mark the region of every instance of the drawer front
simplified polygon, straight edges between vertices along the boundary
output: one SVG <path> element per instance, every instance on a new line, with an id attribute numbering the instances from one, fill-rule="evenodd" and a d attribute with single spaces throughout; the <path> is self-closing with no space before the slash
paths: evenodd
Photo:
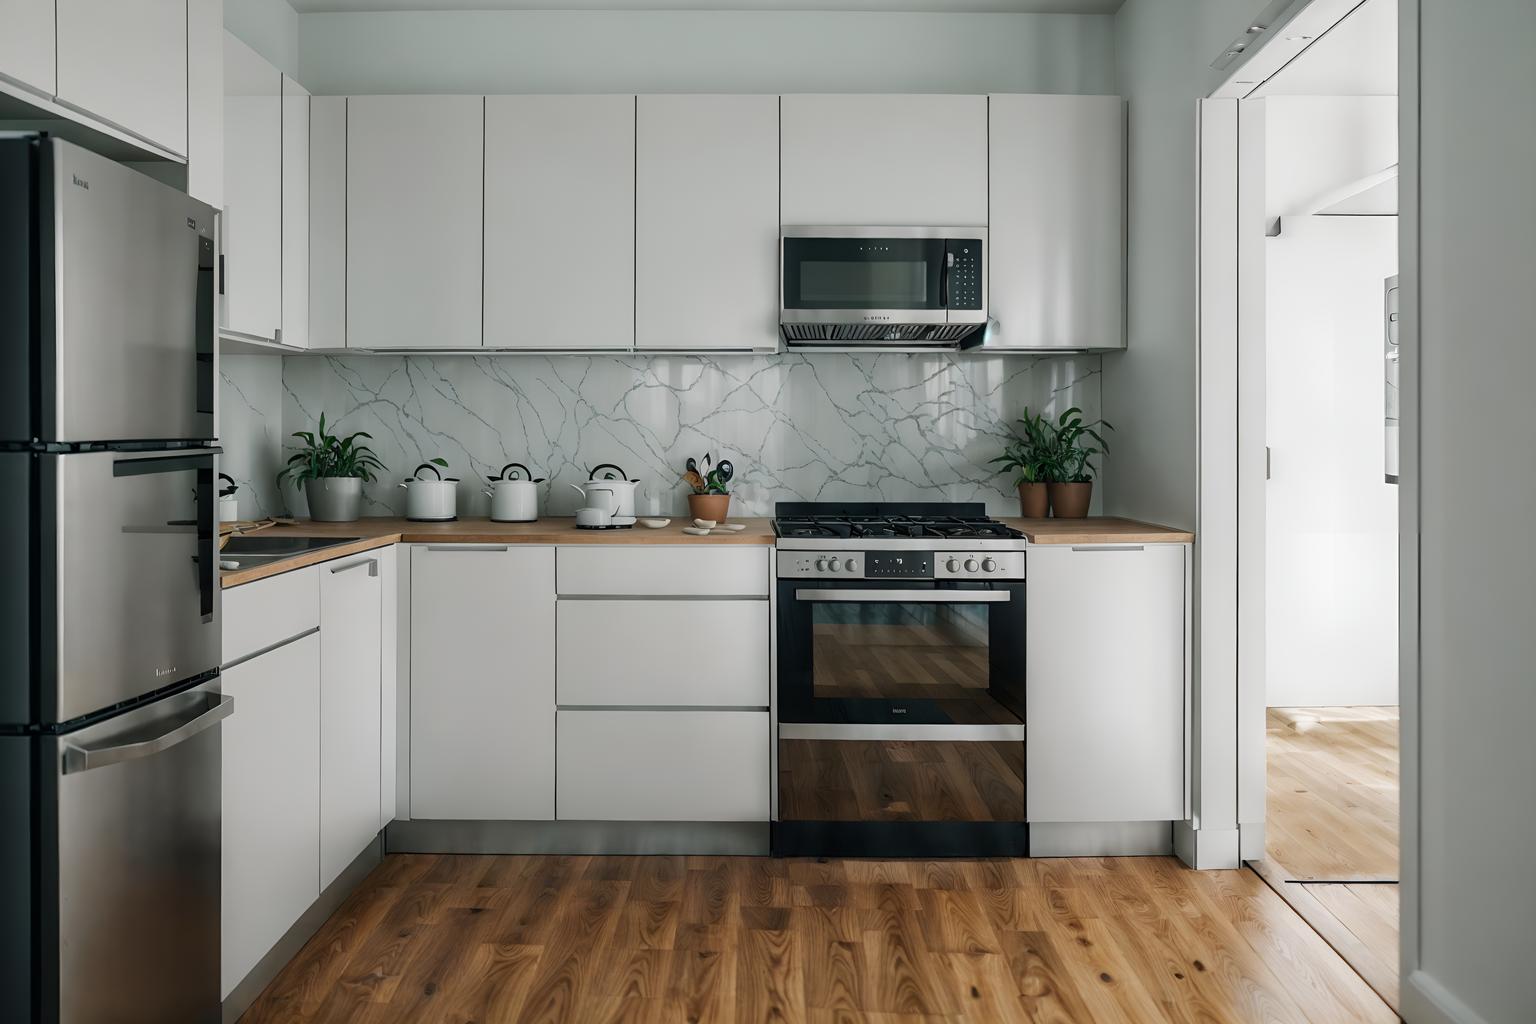
<path id="1" fill-rule="evenodd" d="M 561 710 L 557 716 L 556 817 L 561 820 L 610 821 L 768 821 L 770 814 L 770 729 L 768 712 L 720 711 L 629 711 Z"/>
<path id="2" fill-rule="evenodd" d="M 258 651 L 268 648 L 319 626 L 319 567 L 308 567 L 225 590 L 222 596 L 223 610 L 223 641 L 222 662 L 227 665 Z"/>
<path id="3" fill-rule="evenodd" d="M 756 546 L 711 547 L 703 546 L 593 546 L 565 546 L 557 549 L 557 584 L 560 595 L 635 596 L 767 596 L 769 589 L 769 548 Z"/>
<path id="4" fill-rule="evenodd" d="M 557 697 L 559 705 L 602 706 L 768 707 L 769 701 L 769 606 L 767 600 L 564 600 L 557 606 Z"/>

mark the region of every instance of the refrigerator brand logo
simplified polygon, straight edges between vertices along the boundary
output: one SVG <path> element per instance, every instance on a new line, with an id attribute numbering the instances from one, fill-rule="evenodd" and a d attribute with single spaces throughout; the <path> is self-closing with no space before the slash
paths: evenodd
<path id="1" fill-rule="evenodd" d="M 88 190 L 90 186 L 87 180 L 82 179 L 77 175 L 72 175 L 73 184 L 83 189 Z"/>

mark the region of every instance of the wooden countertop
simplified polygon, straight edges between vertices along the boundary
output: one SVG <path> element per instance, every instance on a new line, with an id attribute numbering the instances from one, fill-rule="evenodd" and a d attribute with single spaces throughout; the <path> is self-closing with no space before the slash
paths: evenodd
<path id="1" fill-rule="evenodd" d="M 578 530 L 570 518 L 549 518 L 530 523 L 497 523 L 485 518 L 464 518 L 448 523 L 420 523 L 401 518 L 367 517 L 351 523 L 317 523 L 304 520 L 293 526 L 273 526 L 252 535 L 260 537 L 356 537 L 355 541 L 248 568 L 221 572 L 221 586 L 228 588 L 330 560 L 397 543 L 560 544 L 640 544 L 773 545 L 771 517 L 746 517 L 729 520 L 747 526 L 737 533 L 713 533 L 702 538 L 680 532 L 692 520 L 676 516 L 667 528 L 652 529 L 637 525 L 630 529 L 603 531 Z M 1096 517 L 1079 520 L 1005 518 L 1001 520 L 1024 533 L 1031 544 L 1191 543 L 1194 534 L 1161 526 L 1113 517 Z"/>
<path id="2" fill-rule="evenodd" d="M 1167 543 L 1193 543 L 1193 533 L 1153 524 L 1115 517 L 1092 517 L 1084 519 L 1027 519 L 1015 517 L 1001 517 L 1002 522 L 1023 532 L 1031 544 L 1046 545 L 1124 544 Z"/>

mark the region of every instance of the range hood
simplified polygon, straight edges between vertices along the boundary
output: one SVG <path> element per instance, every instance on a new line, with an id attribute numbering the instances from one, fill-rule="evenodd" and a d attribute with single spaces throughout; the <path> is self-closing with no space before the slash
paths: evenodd
<path id="1" fill-rule="evenodd" d="M 866 323 L 822 323 L 781 322 L 781 332 L 787 347 L 792 350 L 818 350 L 860 348 L 885 351 L 898 347 L 920 350 L 952 350 L 980 343 L 986 324 Z"/>

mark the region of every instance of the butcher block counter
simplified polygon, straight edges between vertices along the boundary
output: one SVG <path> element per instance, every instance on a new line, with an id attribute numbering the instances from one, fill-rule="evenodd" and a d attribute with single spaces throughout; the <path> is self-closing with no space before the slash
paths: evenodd
<path id="1" fill-rule="evenodd" d="M 416 522 L 394 517 L 367 517 L 351 523 L 319 523 L 300 519 L 295 525 L 275 525 L 248 535 L 267 538 L 354 537 L 356 541 L 298 554 L 288 558 L 222 573 L 222 586 L 227 588 L 326 561 L 397 543 L 527 544 L 546 545 L 626 544 L 711 545 L 772 545 L 775 540 L 770 517 L 742 517 L 729 520 L 746 528 L 736 532 L 715 531 L 704 537 L 681 533 L 691 521 L 685 517 L 674 517 L 668 526 L 657 530 L 638 525 L 626 530 L 578 530 L 570 518 L 552 517 L 529 523 L 498 523 L 485 518 L 466 517 L 447 523 Z M 1001 521 L 1023 532 L 1031 544 L 1048 545 L 1188 543 L 1194 539 L 1191 533 L 1121 518 L 1099 517 L 1077 520 L 1005 518 Z"/>

